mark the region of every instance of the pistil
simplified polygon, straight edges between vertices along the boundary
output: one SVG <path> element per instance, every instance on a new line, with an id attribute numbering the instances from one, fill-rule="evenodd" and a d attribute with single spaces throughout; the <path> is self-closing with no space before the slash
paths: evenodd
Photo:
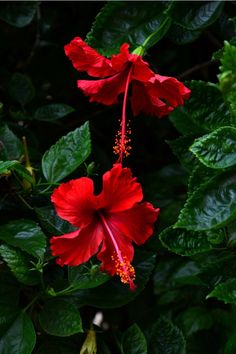
<path id="1" fill-rule="evenodd" d="M 136 289 L 136 286 L 133 281 L 134 281 L 135 277 L 135 271 L 133 267 L 127 259 L 126 257 L 123 257 L 112 231 L 103 214 L 99 213 L 102 222 L 104 227 L 107 232 L 114 247 L 114 253 L 111 257 L 112 260 L 114 264 L 116 270 L 116 274 L 121 278 L 121 282 L 128 284 L 129 284 L 130 288 L 132 291 Z"/>
<path id="2" fill-rule="evenodd" d="M 122 108 L 121 129 L 118 133 L 116 139 L 114 148 L 114 152 L 115 154 L 119 154 L 118 162 L 122 164 L 124 155 L 127 156 L 129 155 L 129 150 L 132 148 L 128 145 L 130 141 L 130 140 L 128 136 L 127 136 L 130 132 L 130 130 L 126 131 L 127 126 L 126 117 L 126 110 L 128 93 L 129 85 L 131 77 L 132 70 L 132 66 L 131 66 L 128 72 L 125 88 Z"/>

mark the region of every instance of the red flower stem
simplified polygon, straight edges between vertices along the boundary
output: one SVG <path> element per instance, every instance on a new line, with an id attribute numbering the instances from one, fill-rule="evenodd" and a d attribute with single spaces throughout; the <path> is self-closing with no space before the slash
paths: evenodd
<path id="1" fill-rule="evenodd" d="M 127 103 L 128 91 L 130 80 L 132 69 L 132 65 L 128 73 L 125 88 L 124 97 L 122 109 L 122 113 L 121 128 L 121 149 L 119 159 L 118 161 L 122 164 L 123 158 L 123 154 L 125 150 L 125 142 L 126 136 L 125 131 L 126 133 L 126 109 Z"/>

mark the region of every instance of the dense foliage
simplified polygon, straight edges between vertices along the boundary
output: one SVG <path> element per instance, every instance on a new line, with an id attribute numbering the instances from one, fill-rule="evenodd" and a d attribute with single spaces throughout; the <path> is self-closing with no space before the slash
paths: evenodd
<path id="1" fill-rule="evenodd" d="M 0 157 L 1 222 L 0 232 L 0 354 L 77 354 L 146 354 L 193 354 L 197 353 L 232 354 L 236 353 L 236 255 L 235 251 L 236 213 L 236 40 L 234 30 L 235 3 L 219 1 L 182 2 L 178 1 L 51 2 L 10 2 L 0 3 L 1 52 Z M 77 74 L 64 54 L 63 47 L 77 34 L 100 53 L 108 57 L 119 52 L 120 45 L 125 42 L 130 44 L 133 51 L 140 50 L 155 72 L 182 80 L 191 90 L 191 97 L 184 105 L 175 109 L 169 116 L 160 119 L 142 114 L 134 118 L 129 110 L 132 152 L 125 161 L 143 186 L 145 198 L 161 210 L 154 234 L 145 245 L 135 248 L 136 291 L 132 291 L 117 278 L 100 271 L 100 264 L 96 257 L 77 267 L 61 267 L 56 264 L 49 247 L 49 238 L 73 231 L 73 227 L 57 215 L 50 199 L 52 192 L 60 183 L 84 176 L 92 178 L 100 192 L 102 174 L 110 169 L 116 158 L 112 151 L 121 111 L 121 105 L 105 106 L 90 102 L 76 87 Z M 102 315 L 102 322 L 92 325 L 95 316 Z"/>

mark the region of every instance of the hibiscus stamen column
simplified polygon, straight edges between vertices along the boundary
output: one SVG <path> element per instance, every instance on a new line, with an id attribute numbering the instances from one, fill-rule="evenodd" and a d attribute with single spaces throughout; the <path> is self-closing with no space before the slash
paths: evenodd
<path id="1" fill-rule="evenodd" d="M 133 267 L 128 260 L 124 257 L 123 257 L 115 238 L 111 229 L 102 213 L 99 213 L 101 220 L 105 230 L 109 236 L 111 242 L 114 247 L 115 252 L 111 255 L 111 259 L 114 263 L 114 265 L 116 272 L 116 273 L 120 278 L 122 283 L 129 284 L 130 288 L 130 290 L 135 290 L 136 286 L 133 281 L 135 278 L 135 271 Z"/>
<path id="2" fill-rule="evenodd" d="M 131 76 L 132 71 L 132 67 L 130 67 L 127 77 L 126 82 L 124 94 L 124 96 L 122 108 L 121 129 L 118 133 L 115 141 L 114 152 L 117 155 L 119 155 L 118 162 L 122 164 L 124 154 L 126 156 L 130 155 L 129 154 L 129 150 L 132 148 L 127 144 L 131 141 L 130 140 L 127 136 L 127 134 L 130 131 L 126 132 L 127 125 L 126 118 L 126 110 L 127 102 L 128 92 Z"/>

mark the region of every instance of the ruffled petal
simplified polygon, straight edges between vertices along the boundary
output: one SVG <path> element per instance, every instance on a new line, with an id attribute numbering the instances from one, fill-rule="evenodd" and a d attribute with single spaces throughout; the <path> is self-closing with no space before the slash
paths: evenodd
<path id="1" fill-rule="evenodd" d="M 78 80 L 77 83 L 78 88 L 82 90 L 85 95 L 90 97 L 90 102 L 96 102 L 101 103 L 106 105 L 110 105 L 114 104 L 118 102 L 118 95 L 124 91 L 127 77 L 127 73 L 128 72 L 124 71 L 105 79 L 95 80 Z"/>
<path id="2" fill-rule="evenodd" d="M 159 99 L 156 91 L 152 84 L 148 83 L 142 83 L 138 81 L 133 82 L 131 102 L 132 110 L 135 117 L 142 112 L 148 115 L 154 115 L 152 116 L 162 117 L 168 114 L 174 109 L 168 105 L 164 102 Z"/>
<path id="3" fill-rule="evenodd" d="M 52 255 L 58 256 L 57 263 L 62 266 L 64 265 L 75 266 L 79 265 L 89 260 L 93 255 L 97 253 L 100 245 L 103 239 L 104 235 L 102 227 L 98 222 L 93 222 L 86 227 L 64 235 L 60 236 L 56 236 L 52 237 L 50 241 L 51 245 Z"/>
<path id="4" fill-rule="evenodd" d="M 103 189 L 101 193 L 97 198 L 101 207 L 108 213 L 122 211 L 131 208 L 135 204 L 143 199 L 143 195 L 141 185 L 136 182 L 136 178 L 133 178 L 131 170 L 128 168 L 123 168 L 121 164 L 114 164 L 112 169 L 103 175 Z"/>
<path id="5" fill-rule="evenodd" d="M 172 107 L 176 107 L 184 104 L 184 100 L 190 97 L 191 90 L 187 88 L 184 84 L 177 80 L 176 78 L 163 76 L 156 74 L 148 81 L 153 85 L 152 89 L 153 94 L 155 94 L 160 98 L 165 99 Z"/>
<path id="6" fill-rule="evenodd" d="M 155 209 L 151 203 L 145 202 L 136 205 L 130 209 L 125 211 L 113 213 L 108 217 L 108 223 L 112 224 L 113 228 L 119 230 L 124 236 L 133 241 L 138 245 L 142 245 L 153 233 L 154 224 L 159 214 L 160 209 Z"/>
<path id="7" fill-rule="evenodd" d="M 88 45 L 79 37 L 75 37 L 71 42 L 64 47 L 65 53 L 69 58 L 72 62 L 73 66 L 79 71 L 86 71 L 90 75 L 96 77 L 101 77 L 101 78 L 112 75 L 116 72 L 114 70 L 111 66 L 111 60 L 101 55 L 95 50 Z"/>
<path id="8" fill-rule="evenodd" d="M 66 183 L 62 183 L 58 188 L 54 189 L 51 199 L 55 206 L 55 208 L 58 214 L 62 219 L 66 220 L 73 225 L 77 227 L 83 227 L 90 223 L 94 216 L 95 207 L 94 206 L 95 198 L 93 194 L 94 189 L 93 182 L 90 178 L 84 177 L 78 179 L 70 181 Z"/>

